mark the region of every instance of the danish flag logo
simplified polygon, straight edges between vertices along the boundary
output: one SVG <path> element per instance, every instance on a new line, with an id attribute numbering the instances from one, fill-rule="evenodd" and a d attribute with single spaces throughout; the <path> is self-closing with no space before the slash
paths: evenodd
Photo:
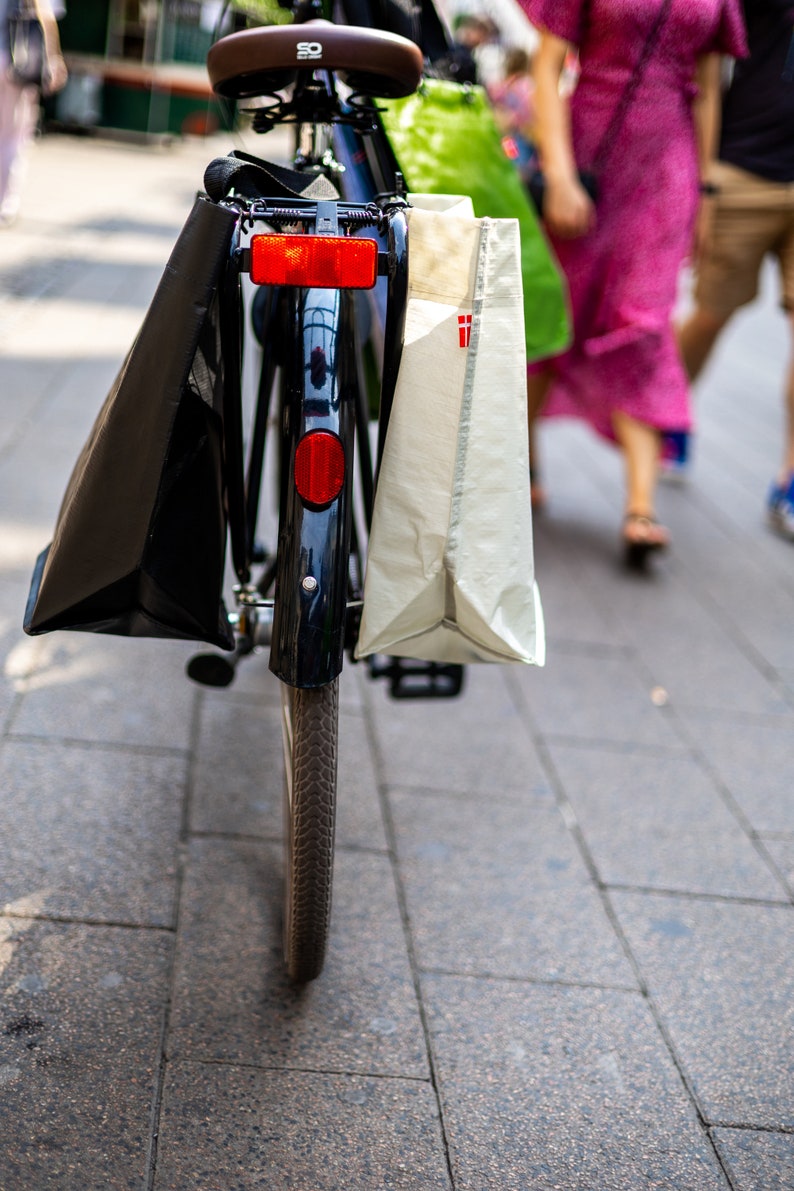
<path id="1" fill-rule="evenodd" d="M 470 344 L 472 321 L 472 314 L 458 315 L 459 339 L 459 346 L 462 348 L 468 348 Z"/>

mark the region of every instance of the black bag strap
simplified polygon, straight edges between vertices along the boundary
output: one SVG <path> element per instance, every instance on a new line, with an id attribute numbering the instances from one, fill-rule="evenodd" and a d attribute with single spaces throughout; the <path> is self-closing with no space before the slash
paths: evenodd
<path id="1" fill-rule="evenodd" d="M 275 198 L 292 199 L 304 197 L 333 199 L 339 197 L 332 184 L 321 175 L 300 172 L 272 163 L 263 161 L 241 151 L 235 151 L 225 157 L 216 158 L 207 165 L 204 177 L 204 185 L 206 192 L 213 201 L 218 202 L 227 196 L 232 189 L 249 198 Z"/>
<path id="2" fill-rule="evenodd" d="M 662 0 L 655 22 L 646 39 L 639 59 L 630 79 L 625 88 L 606 133 L 599 146 L 591 167 L 594 173 L 598 173 L 604 165 L 616 143 L 639 85 L 645 72 L 653 50 L 670 9 L 672 0 Z"/>

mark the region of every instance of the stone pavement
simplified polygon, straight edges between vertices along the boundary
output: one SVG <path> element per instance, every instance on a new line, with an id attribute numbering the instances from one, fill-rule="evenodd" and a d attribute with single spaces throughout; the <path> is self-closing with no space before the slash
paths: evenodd
<path id="1" fill-rule="evenodd" d="M 397 705 L 357 667 L 345 669 L 340 824 L 332 942 L 325 974 L 298 992 L 282 976 L 279 935 L 281 766 L 277 695 L 263 659 L 254 659 L 227 692 L 202 691 L 183 677 L 190 645 L 63 634 L 28 640 L 20 629 L 32 563 L 49 538 L 67 476 L 158 279 L 215 144 L 187 143 L 164 149 L 49 136 L 35 147 L 24 219 L 0 237 L 0 839 L 0 1188 L 4 1191 L 249 1191 L 380 1191 L 383 1187 L 422 1191 L 790 1191 L 794 1186 L 794 549 L 764 527 L 763 497 L 779 456 L 779 382 L 788 344 L 769 275 L 762 300 L 737 320 L 699 390 L 701 429 L 690 483 L 662 491 L 661 511 L 675 533 L 675 549 L 650 578 L 629 578 L 618 565 L 619 460 L 574 426 L 543 428 L 550 506 L 536 526 L 537 567 L 549 629 L 547 668 L 473 668 L 460 701 Z"/>

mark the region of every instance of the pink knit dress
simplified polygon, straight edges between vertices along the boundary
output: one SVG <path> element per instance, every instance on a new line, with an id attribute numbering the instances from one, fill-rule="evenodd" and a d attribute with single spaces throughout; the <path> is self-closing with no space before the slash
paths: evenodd
<path id="1" fill-rule="evenodd" d="M 574 346 L 551 362 L 554 375 L 544 414 L 580 417 L 606 438 L 614 439 L 611 416 L 616 409 L 661 430 L 689 428 L 691 419 L 688 386 L 671 325 L 681 264 L 691 248 L 699 180 L 692 110 L 696 58 L 712 51 L 740 57 L 747 54 L 740 0 L 673 0 L 622 125 L 599 174 L 599 193 L 594 230 L 575 240 L 551 240 L 568 282 L 574 326 Z M 659 11 L 662 0 L 520 0 L 532 23 L 579 47 L 581 75 L 570 103 L 574 157 L 581 168 L 591 167 Z"/>

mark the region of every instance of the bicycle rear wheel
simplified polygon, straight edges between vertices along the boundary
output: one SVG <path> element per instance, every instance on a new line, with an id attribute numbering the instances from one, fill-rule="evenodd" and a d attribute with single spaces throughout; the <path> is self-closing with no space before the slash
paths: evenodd
<path id="1" fill-rule="evenodd" d="M 284 810 L 284 861 L 285 877 L 283 934 L 284 956 L 289 976 L 295 982 L 302 983 L 315 979 L 321 972 L 325 958 L 330 920 L 334 849 L 338 740 L 338 678 L 326 685 L 309 689 L 295 688 L 282 684 L 282 731 L 285 757 Z"/>

